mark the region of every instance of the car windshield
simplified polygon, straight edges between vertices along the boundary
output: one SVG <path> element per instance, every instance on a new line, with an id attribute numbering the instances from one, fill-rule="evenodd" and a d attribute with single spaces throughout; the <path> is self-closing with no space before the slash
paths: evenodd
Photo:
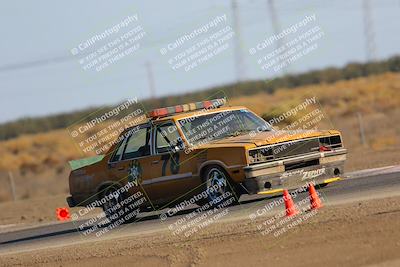
<path id="1" fill-rule="evenodd" d="M 272 127 L 264 120 L 253 113 L 246 109 L 241 109 L 239 110 L 230 110 L 218 112 L 210 114 L 195 116 L 183 119 L 178 121 L 186 138 L 191 145 L 198 145 L 215 140 L 237 136 L 254 132 L 267 131 L 272 130 Z"/>

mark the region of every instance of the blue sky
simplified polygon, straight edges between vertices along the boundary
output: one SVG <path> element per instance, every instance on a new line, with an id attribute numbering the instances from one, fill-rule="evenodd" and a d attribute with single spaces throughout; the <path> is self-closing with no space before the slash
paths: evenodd
<path id="1" fill-rule="evenodd" d="M 80 1 L 57 2 L 46 0 L 32 2 L 27 0 L 23 4 L 19 1 L 2 2 L 0 10 L 0 31 L 2 39 L 0 43 L 0 103 L 1 109 L 0 122 L 7 121 L 26 116 L 40 116 L 105 104 L 113 104 L 125 99 L 135 97 L 142 99 L 150 97 L 148 77 L 145 66 L 146 62 L 151 63 L 157 97 L 202 89 L 212 86 L 234 82 L 237 79 L 235 69 L 234 39 L 230 39 L 230 48 L 189 72 L 173 70 L 168 63 L 168 56 L 160 55 L 160 49 L 183 35 L 207 23 L 215 17 L 227 14 L 227 25 L 234 27 L 231 4 L 230 0 L 212 1 L 208 0 L 196 1 Z M 317 50 L 291 65 L 288 72 L 299 72 L 331 66 L 341 66 L 352 61 L 366 61 L 365 39 L 363 25 L 362 0 L 348 1 L 276 1 L 276 9 L 281 29 L 288 27 L 302 19 L 307 15 L 316 14 L 316 24 L 322 28 L 325 34 L 319 43 Z M 146 35 L 140 42 L 140 49 L 100 72 L 84 71 L 79 63 L 79 57 L 73 56 L 70 50 L 91 37 L 115 25 L 128 16 L 137 14 Z M 238 1 L 239 32 L 235 28 L 235 38 L 239 38 L 242 62 L 240 78 L 244 80 L 271 78 L 274 74 L 263 72 L 247 50 L 274 33 L 266 0 Z M 400 0 L 371 0 L 373 31 L 375 35 L 376 58 L 381 59 L 400 53 L 400 15 Z M 47 62 L 24 68 L 27 63 L 36 61 Z M 17 68 L 6 68 L 16 63 Z"/>

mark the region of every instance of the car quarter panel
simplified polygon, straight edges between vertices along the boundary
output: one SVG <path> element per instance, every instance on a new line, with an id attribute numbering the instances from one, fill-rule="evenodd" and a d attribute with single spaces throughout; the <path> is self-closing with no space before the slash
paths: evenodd
<path id="1" fill-rule="evenodd" d="M 95 164 L 86 166 L 73 171 L 71 173 L 69 177 L 69 184 L 70 192 L 75 204 L 80 204 L 84 205 L 94 200 L 97 196 L 96 197 L 98 187 L 105 181 L 109 180 L 107 168 L 107 161 L 106 156 L 102 161 Z"/>

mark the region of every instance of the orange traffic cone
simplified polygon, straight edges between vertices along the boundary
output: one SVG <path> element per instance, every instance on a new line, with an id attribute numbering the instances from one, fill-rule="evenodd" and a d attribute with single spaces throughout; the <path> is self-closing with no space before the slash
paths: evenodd
<path id="1" fill-rule="evenodd" d="M 296 207 L 287 189 L 283 191 L 283 196 L 285 204 L 286 212 L 286 216 L 293 216 L 298 214 L 299 212 L 296 208 Z"/>
<path id="2" fill-rule="evenodd" d="M 311 207 L 311 210 L 316 209 L 322 208 L 323 206 L 323 205 L 318 195 L 313 184 L 309 184 L 309 195 Z"/>

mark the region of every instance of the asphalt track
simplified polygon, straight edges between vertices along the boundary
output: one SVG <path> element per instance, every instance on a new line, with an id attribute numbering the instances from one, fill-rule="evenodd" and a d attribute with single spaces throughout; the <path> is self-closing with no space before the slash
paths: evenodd
<path id="1" fill-rule="evenodd" d="M 0 255 L 38 250 L 43 249 L 67 246 L 80 243 L 95 242 L 103 240 L 116 239 L 124 237 L 133 237 L 146 234 L 159 232 L 161 234 L 172 234 L 168 227 L 172 224 L 176 223 L 182 217 L 194 210 L 194 208 L 189 208 L 174 216 L 170 217 L 165 220 L 161 220 L 158 213 L 144 213 L 139 215 L 137 222 L 123 225 L 99 237 L 92 235 L 84 235 L 83 232 L 78 230 L 78 226 L 86 221 L 79 221 L 62 223 L 50 224 L 15 231 L 5 232 L 0 235 Z M 372 199 L 377 199 L 400 195 L 400 166 L 393 166 L 376 169 L 360 171 L 346 174 L 343 180 L 333 183 L 326 187 L 319 190 L 324 200 L 324 205 L 335 205 Z M 229 213 L 218 221 L 219 224 L 227 221 L 244 220 L 250 220 L 250 215 L 255 213 L 272 202 L 277 200 L 281 197 L 270 197 L 254 195 L 253 196 L 245 195 L 241 197 L 240 204 L 229 208 Z M 283 204 L 282 207 L 278 207 L 270 211 L 271 215 L 284 210 Z M 307 193 L 301 193 L 295 201 L 305 198 Z"/>

